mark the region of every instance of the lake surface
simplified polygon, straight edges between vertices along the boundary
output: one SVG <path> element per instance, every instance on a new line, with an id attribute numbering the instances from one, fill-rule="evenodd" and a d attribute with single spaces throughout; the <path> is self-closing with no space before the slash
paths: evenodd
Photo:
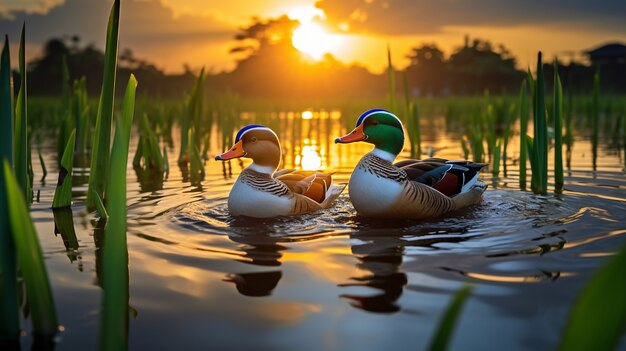
<path id="1" fill-rule="evenodd" d="M 370 220 L 356 215 L 345 190 L 333 208 L 299 217 L 259 220 L 230 217 L 226 204 L 229 191 L 247 160 L 232 162 L 230 170 L 211 158 L 205 163 L 206 177 L 199 186 L 190 184 L 177 164 L 178 144 L 169 150 L 170 174 L 164 182 L 140 180 L 130 164 L 137 144 L 136 134 L 131 143 L 128 173 L 128 233 L 131 315 L 128 341 L 130 350 L 392 350 L 419 350 L 427 347 L 452 295 L 466 284 L 474 286 L 451 341 L 452 349 L 500 350 L 554 350 L 577 294 L 601 264 L 626 242 L 626 184 L 623 155 L 603 141 L 599 146 L 596 172 L 592 170 L 591 145 L 585 135 L 577 136 L 563 194 L 540 196 L 519 189 L 517 175 L 518 135 L 510 139 L 507 176 L 493 177 L 488 170 L 481 178 L 490 185 L 480 205 L 431 221 Z M 42 245 L 63 332 L 57 338 L 56 350 L 97 349 L 102 291 L 100 284 L 102 229 L 84 206 L 86 181 L 76 169 L 72 212 L 57 212 L 58 223 L 74 222 L 75 238 L 67 228 L 55 236 L 55 220 L 51 206 L 57 176 L 55 143 L 51 140 L 42 146 L 49 173 L 44 183 L 35 181 L 35 192 L 40 191 L 39 201 L 32 204 L 32 213 Z M 279 122 L 285 167 L 323 168 L 335 172 L 334 181 L 345 184 L 360 157 L 372 148 L 367 144 L 335 145 L 331 141 L 347 131 L 341 122 L 330 114 L 293 124 L 288 116 Z M 423 147 L 439 158 L 462 159 L 459 133 L 447 132 L 444 118 L 422 121 Z M 30 322 L 24 322 L 28 334 L 23 339 L 22 348 L 30 349 Z M 214 141 L 210 156 L 224 150 Z M 40 165 L 35 161 L 35 180 L 41 176 Z"/>

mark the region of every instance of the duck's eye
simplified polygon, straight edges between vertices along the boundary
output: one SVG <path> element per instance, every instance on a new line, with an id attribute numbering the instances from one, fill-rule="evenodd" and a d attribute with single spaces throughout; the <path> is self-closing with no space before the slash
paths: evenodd
<path id="1" fill-rule="evenodd" d="M 257 138 L 256 137 L 252 137 L 251 140 L 251 142 L 254 142 L 252 143 L 257 142 Z"/>
<path id="2" fill-rule="evenodd" d="M 376 120 L 373 120 L 372 122 L 372 126 L 373 124 L 375 126 L 380 124 L 380 121 Z"/>

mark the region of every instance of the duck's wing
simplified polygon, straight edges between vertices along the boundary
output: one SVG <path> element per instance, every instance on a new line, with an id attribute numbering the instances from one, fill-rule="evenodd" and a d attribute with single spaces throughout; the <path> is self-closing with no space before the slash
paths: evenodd
<path id="1" fill-rule="evenodd" d="M 331 185 L 326 192 L 324 200 L 320 203 L 304 195 L 300 194 L 294 194 L 294 206 L 292 210 L 291 215 L 296 215 L 311 212 L 330 207 L 333 203 L 338 197 L 345 188 L 345 185 Z"/>
<path id="2" fill-rule="evenodd" d="M 488 164 L 474 162 L 463 160 L 449 160 L 438 158 L 431 158 L 422 160 L 407 160 L 396 163 L 396 165 L 403 169 L 407 174 L 408 178 L 413 181 L 427 185 L 450 197 L 460 194 L 469 190 L 477 180 L 479 171 Z"/>
<path id="3" fill-rule="evenodd" d="M 321 203 L 325 198 L 325 193 L 327 192 L 328 188 L 332 181 L 331 175 L 329 174 L 301 171 L 290 173 L 279 177 L 278 180 L 284 183 L 295 193 L 304 195 L 319 203 Z"/>
<path id="4" fill-rule="evenodd" d="M 385 217 L 390 217 L 421 219 L 437 217 L 455 209 L 456 205 L 448 196 L 429 186 L 415 181 L 406 181 L 403 186 L 404 188 L 389 214 L 382 215 Z"/>

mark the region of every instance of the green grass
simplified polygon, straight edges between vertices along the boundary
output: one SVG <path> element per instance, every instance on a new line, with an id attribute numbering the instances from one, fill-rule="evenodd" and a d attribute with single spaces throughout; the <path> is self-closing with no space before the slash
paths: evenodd
<path id="1" fill-rule="evenodd" d="M 26 286 L 26 293 L 28 304 L 31 313 L 34 335 L 51 336 L 57 334 L 58 326 L 55 307 L 49 282 L 44 263 L 41 249 L 24 195 L 20 188 L 9 163 L 5 159 L 4 164 L 5 187 L 9 204 L 9 216 L 12 234 L 20 270 Z"/>
<path id="2" fill-rule="evenodd" d="M 539 51 L 537 65 L 537 77 L 531 85 L 531 90 L 533 94 L 533 106 L 534 138 L 527 137 L 528 155 L 529 155 L 532 171 L 531 184 L 531 188 L 534 193 L 543 195 L 547 194 L 547 189 L 548 169 L 547 165 L 548 151 L 548 140 L 546 110 L 545 99 L 545 85 L 541 53 Z M 533 78 L 529 75 L 529 81 Z"/>
<path id="3" fill-rule="evenodd" d="M 564 183 L 562 147 L 563 147 L 562 129 L 563 113 L 563 91 L 560 78 L 558 72 L 558 65 L 555 59 L 554 68 L 554 86 L 553 109 L 554 131 L 554 168 L 555 192 L 560 193 L 563 189 Z"/>
<path id="4" fill-rule="evenodd" d="M 594 172 L 597 167 L 597 155 L 599 132 L 599 114 L 600 104 L 599 100 L 600 96 L 600 72 L 598 67 L 594 75 L 593 82 L 592 102 L 591 109 L 591 125 L 592 129 L 591 133 L 592 155 L 592 165 Z"/>
<path id="5" fill-rule="evenodd" d="M 527 128 L 529 113 L 527 99 L 527 81 L 524 79 L 521 84 L 519 96 L 519 104 L 518 108 L 520 120 L 520 141 L 519 172 L 519 182 L 521 190 L 526 188 L 527 166 L 527 151 L 526 142 Z"/>
<path id="6" fill-rule="evenodd" d="M 26 197 L 27 203 L 32 203 L 32 196 L 30 187 L 31 183 L 28 171 L 28 159 L 27 154 L 29 150 L 27 134 L 28 127 L 27 112 L 27 94 L 26 85 L 27 81 L 25 55 L 25 23 L 22 28 L 20 41 L 19 54 L 20 85 L 15 108 L 15 128 L 14 135 L 15 149 L 14 166 L 17 179 L 22 190 Z"/>
<path id="7" fill-rule="evenodd" d="M 462 311 L 464 305 L 471 293 L 472 289 L 470 286 L 466 286 L 455 293 L 442 318 L 439 323 L 432 340 L 427 350 L 436 351 L 447 350 L 455 329 L 457 321 Z"/>
<path id="8" fill-rule="evenodd" d="M 0 273 L 1 277 L 0 282 L 0 340 L 17 339 L 20 331 L 19 310 L 17 283 L 17 270 L 14 246 L 9 219 L 9 208 L 10 204 L 4 184 L 6 183 L 5 172 L 1 171 L 0 176 Z M 0 161 L 12 165 L 14 156 L 13 133 L 13 121 L 11 71 L 8 37 L 6 37 L 0 58 Z"/>
<path id="9" fill-rule="evenodd" d="M 100 350 L 127 350 L 128 326 L 128 307 L 129 295 L 128 284 L 129 280 L 128 261 L 128 254 L 126 238 L 126 222 L 127 218 L 126 195 L 126 174 L 131 127 L 134 112 L 135 96 L 137 81 L 131 74 L 126 90 L 121 117 L 116 120 L 115 135 L 111 152 L 109 175 L 110 180 L 107 185 L 107 211 L 109 216 L 105 229 L 105 240 L 103 250 L 103 287 L 104 291 L 102 300 Z"/>
<path id="10" fill-rule="evenodd" d="M 72 196 L 72 179 L 74 155 L 74 149 L 76 138 L 76 130 L 73 130 L 66 146 L 61 163 L 58 181 L 53 200 L 52 208 L 59 208 L 71 206 Z"/>
<path id="11" fill-rule="evenodd" d="M 609 259 L 607 263 L 603 265 L 582 290 L 570 312 L 569 318 L 559 346 L 559 350 L 615 350 L 623 335 L 626 324 L 626 246 L 623 246 L 617 255 Z"/>
<path id="12" fill-rule="evenodd" d="M 387 69 L 388 81 L 388 103 L 389 109 L 392 113 L 396 113 L 396 89 L 395 76 L 395 72 L 394 68 L 392 64 L 390 47 L 391 46 L 387 45 L 387 61 L 388 65 Z"/>
<path id="13" fill-rule="evenodd" d="M 107 29 L 105 55 L 103 81 L 96 121 L 96 127 L 92 152 L 89 182 L 87 197 L 87 207 L 93 209 L 95 206 L 94 192 L 106 201 L 104 194 L 105 187 L 107 183 L 108 168 L 109 162 L 110 137 L 113 113 L 115 91 L 117 60 L 120 0 L 115 0 L 112 6 Z"/>

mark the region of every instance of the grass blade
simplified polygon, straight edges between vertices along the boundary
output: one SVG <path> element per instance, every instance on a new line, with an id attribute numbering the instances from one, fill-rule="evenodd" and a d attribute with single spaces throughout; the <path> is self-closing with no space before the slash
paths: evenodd
<path id="1" fill-rule="evenodd" d="M 594 75 L 593 82 L 592 107 L 592 113 L 591 117 L 592 121 L 592 133 L 591 137 L 592 149 L 592 165 L 594 172 L 597 167 L 597 154 L 598 144 L 599 122 L 599 105 L 600 83 L 600 72 L 598 67 Z"/>
<path id="2" fill-rule="evenodd" d="M 9 203 L 4 185 L 6 182 L 4 172 L 0 172 L 0 274 L 2 278 L 0 282 L 0 339 L 18 339 L 20 330 L 18 293 L 17 286 L 17 272 L 14 245 L 9 222 Z M 4 46 L 0 58 L 0 162 L 7 162 L 12 165 L 13 161 L 13 122 L 11 71 L 8 37 L 5 37 Z"/>
<path id="3" fill-rule="evenodd" d="M 521 190 L 526 188 L 527 164 L 527 148 L 526 143 L 528 119 L 529 117 L 529 112 L 527 100 L 527 81 L 523 80 L 520 88 L 519 101 L 520 127 L 520 145 L 519 168 L 519 182 Z"/>
<path id="4" fill-rule="evenodd" d="M 39 161 L 40 161 L 40 165 L 42 169 L 42 176 L 40 180 L 42 183 L 44 182 L 47 175 L 47 170 L 41 151 L 41 144 L 38 144 L 37 148 Z"/>
<path id="5" fill-rule="evenodd" d="M 25 48 L 25 23 L 22 28 L 19 51 L 20 88 L 18 94 L 15 109 L 15 146 L 14 150 L 15 154 L 15 173 L 21 188 L 26 197 L 28 203 L 32 202 L 29 177 L 28 172 L 28 161 L 27 154 L 28 148 L 27 129 L 28 127 L 26 98 L 27 94 L 26 87 L 26 77 Z"/>
<path id="6" fill-rule="evenodd" d="M 72 175 L 73 171 L 74 149 L 76 138 L 76 130 L 74 129 L 71 134 L 65 149 L 62 160 L 61 160 L 59 176 L 53 200 L 52 208 L 59 208 L 71 206 L 72 194 Z"/>
<path id="7" fill-rule="evenodd" d="M 393 112 L 395 111 L 396 88 L 395 83 L 395 72 L 394 68 L 392 64 L 390 47 L 391 46 L 387 45 L 387 60 L 388 66 L 387 70 L 388 76 L 388 83 L 389 105 L 389 110 Z"/>
<path id="8" fill-rule="evenodd" d="M 126 238 L 126 176 L 131 126 L 134 112 L 135 98 L 137 83 L 135 77 L 131 74 L 126 90 L 121 118 L 116 119 L 115 135 L 111 153 L 111 161 L 109 179 L 111 179 L 107 186 L 107 211 L 109 215 L 105 230 L 103 253 L 103 296 L 101 320 L 100 350 L 127 350 L 128 324 L 128 305 L 129 297 L 128 284 L 129 280 L 128 261 L 128 254 Z"/>
<path id="9" fill-rule="evenodd" d="M 43 336 L 51 336 L 56 334 L 58 326 L 55 307 L 39 241 L 23 194 L 8 162 L 4 160 L 4 169 L 5 183 L 8 200 L 10 204 L 9 209 L 11 228 L 20 269 L 24 278 L 27 294 L 27 300 L 31 311 L 34 333 Z"/>
<path id="10" fill-rule="evenodd" d="M 577 299 L 570 314 L 559 348 L 561 350 L 613 350 L 617 348 L 619 341 L 623 334 L 626 323 L 626 245 L 617 255 L 609 259 L 607 263 L 601 267 L 585 287 Z"/>
<path id="11" fill-rule="evenodd" d="M 103 81 L 96 122 L 96 130 L 92 152 L 89 183 L 87 195 L 87 208 L 94 208 L 95 202 L 92 194 L 94 190 L 103 199 L 109 163 L 109 151 L 111 146 L 110 139 L 114 102 L 114 94 L 116 79 L 117 58 L 120 0 L 115 0 L 110 13 L 107 30 L 104 69 Z"/>
<path id="12" fill-rule="evenodd" d="M 452 300 L 448 306 L 443 317 L 438 326 L 434 337 L 428 349 L 431 350 L 446 350 L 449 342 L 452 338 L 456 323 L 464 305 L 471 292 L 472 287 L 466 286 L 456 292 Z"/>
<path id="13" fill-rule="evenodd" d="M 554 151 L 555 155 L 554 164 L 555 192 L 562 192 L 564 181 L 562 148 L 563 144 L 562 131 L 563 109 L 563 94 L 561 82 L 558 72 L 558 64 L 555 59 L 554 68 L 554 96 L 553 101 L 554 135 Z"/>

